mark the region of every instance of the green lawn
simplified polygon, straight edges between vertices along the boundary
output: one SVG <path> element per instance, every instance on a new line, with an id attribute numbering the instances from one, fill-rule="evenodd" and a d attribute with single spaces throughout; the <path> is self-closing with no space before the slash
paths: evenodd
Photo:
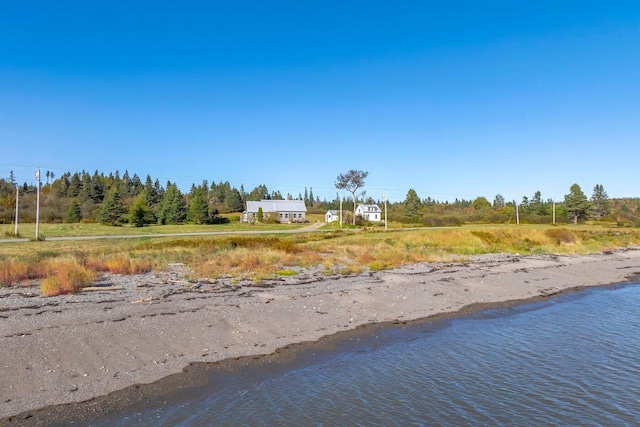
<path id="1" fill-rule="evenodd" d="M 130 225 L 115 227 L 95 223 L 59 224 L 40 224 L 40 235 L 46 237 L 52 237 L 122 235 L 146 235 L 180 233 L 209 232 L 245 231 L 260 230 L 277 230 L 298 229 L 310 224 L 250 224 L 235 222 L 229 224 L 209 225 L 196 225 L 192 224 L 176 225 L 150 225 L 142 227 L 134 227 Z M 31 238 L 35 236 L 35 224 L 31 223 L 19 224 L 19 233 L 21 237 Z M 15 230 L 13 225 L 3 225 L 0 229 L 3 233 Z"/>

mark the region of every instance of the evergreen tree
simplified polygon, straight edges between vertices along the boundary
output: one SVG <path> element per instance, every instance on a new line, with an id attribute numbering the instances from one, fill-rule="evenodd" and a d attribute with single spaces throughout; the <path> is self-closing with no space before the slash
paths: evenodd
<path id="1" fill-rule="evenodd" d="M 209 207 L 206 199 L 204 195 L 204 191 L 202 187 L 198 187 L 193 193 L 192 199 L 189 204 L 188 220 L 196 224 L 204 224 L 208 222 L 209 218 Z"/>
<path id="2" fill-rule="evenodd" d="M 413 189 L 409 189 L 406 197 L 404 203 L 405 213 L 410 220 L 414 222 L 420 219 L 420 213 L 422 206 L 421 202 L 415 190 Z"/>
<path id="3" fill-rule="evenodd" d="M 99 203 L 103 201 L 104 197 L 104 184 L 101 176 L 99 175 L 97 169 L 91 178 L 87 195 L 89 199 L 90 199 L 95 203 Z"/>
<path id="4" fill-rule="evenodd" d="M 544 207 L 540 191 L 536 191 L 536 192 L 531 200 L 530 199 L 529 205 L 529 209 L 531 213 L 535 213 L 540 215 L 544 215 L 545 214 Z"/>
<path id="5" fill-rule="evenodd" d="M 242 197 L 240 193 L 237 189 L 233 188 L 229 193 L 228 197 L 226 201 L 226 205 L 230 212 L 242 212 L 244 209 L 244 202 Z"/>
<path id="6" fill-rule="evenodd" d="M 128 170 L 125 170 L 125 172 L 122 177 L 122 182 L 121 191 L 124 196 L 128 196 L 132 194 L 132 184 L 131 179 L 129 175 Z"/>
<path id="7" fill-rule="evenodd" d="M 258 222 L 263 222 L 264 216 L 263 208 L 259 206 L 257 214 L 257 218 Z"/>
<path id="8" fill-rule="evenodd" d="M 150 205 L 155 205 L 161 203 L 164 197 L 165 191 L 165 190 L 161 185 L 158 179 L 156 179 L 153 186 L 154 190 L 153 199 L 152 197 L 153 203 Z"/>
<path id="9" fill-rule="evenodd" d="M 602 185 L 598 184 L 594 188 L 591 198 L 591 212 L 592 218 L 598 220 L 606 217 L 610 214 L 611 210 L 610 201 L 608 196 Z"/>
<path id="10" fill-rule="evenodd" d="M 256 187 L 250 192 L 251 193 L 246 194 L 246 200 L 256 201 L 265 200 L 269 199 L 270 197 L 267 187 L 264 185 L 260 185 Z"/>
<path id="11" fill-rule="evenodd" d="M 175 184 L 168 182 L 159 214 L 159 219 L 162 224 L 174 224 L 184 222 L 187 214 L 186 204 L 182 194 Z"/>
<path id="12" fill-rule="evenodd" d="M 68 191 L 70 184 L 70 176 L 71 176 L 69 172 L 64 173 L 53 186 L 56 187 L 56 193 L 58 197 L 66 197 L 68 193 Z"/>
<path id="13" fill-rule="evenodd" d="M 136 199 L 134 203 L 131 207 L 129 213 L 129 222 L 137 227 L 141 227 L 147 224 L 151 224 L 155 222 L 155 217 L 152 211 L 147 202 L 146 194 L 140 194 Z"/>
<path id="14" fill-rule="evenodd" d="M 99 213 L 99 220 L 104 224 L 115 226 L 121 224 L 123 220 L 123 217 L 126 211 L 122 203 L 118 188 L 114 186 L 110 190 L 103 203 Z"/>
<path id="15" fill-rule="evenodd" d="M 130 195 L 137 196 L 143 191 L 144 187 L 138 175 L 136 174 L 135 173 L 131 180 L 131 191 Z"/>
<path id="16" fill-rule="evenodd" d="M 82 185 L 81 183 L 80 176 L 77 174 L 79 173 L 75 173 L 71 176 L 70 180 L 66 195 L 68 197 L 76 197 L 80 194 Z"/>
<path id="17" fill-rule="evenodd" d="M 74 198 L 66 212 L 66 223 L 78 223 L 82 219 L 82 215 L 80 206 L 77 200 Z"/>
<path id="18" fill-rule="evenodd" d="M 84 169 L 81 173 L 81 191 L 80 193 L 84 199 L 88 198 L 91 187 L 91 175 L 87 173 Z"/>
<path id="19" fill-rule="evenodd" d="M 588 201 L 586 196 L 577 183 L 570 187 L 570 193 L 564 196 L 565 207 L 570 220 L 575 224 L 580 220 L 585 219 L 588 215 L 590 207 L 589 201 Z"/>
<path id="20" fill-rule="evenodd" d="M 159 201 L 156 189 L 152 180 L 150 176 L 147 175 L 142 193 L 146 200 L 147 205 L 151 207 L 155 206 Z"/>

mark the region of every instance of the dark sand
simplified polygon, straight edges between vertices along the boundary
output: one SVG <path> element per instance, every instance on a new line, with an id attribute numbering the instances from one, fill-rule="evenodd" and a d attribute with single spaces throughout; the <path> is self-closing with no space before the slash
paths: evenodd
<path id="1" fill-rule="evenodd" d="M 122 277 L 106 276 L 95 290 L 79 294 L 47 298 L 41 297 L 38 286 L 0 290 L 0 380 L 0 425 L 46 425 L 72 419 L 80 422 L 165 396 L 179 389 L 189 390 L 206 384 L 210 369 L 234 369 L 251 363 L 267 367 L 292 360 L 309 349 L 330 347 L 334 342 L 347 340 L 362 333 L 396 324 L 465 313 L 543 298 L 586 287 L 617 283 L 640 273 L 640 250 L 630 249 L 587 256 L 524 256 L 501 254 L 473 257 L 470 262 L 421 264 L 389 271 L 348 277 L 326 277 L 315 271 L 305 271 L 295 277 L 258 283 L 221 280 L 214 283 L 191 283 L 184 281 L 182 267 L 174 265 L 169 273 Z"/>

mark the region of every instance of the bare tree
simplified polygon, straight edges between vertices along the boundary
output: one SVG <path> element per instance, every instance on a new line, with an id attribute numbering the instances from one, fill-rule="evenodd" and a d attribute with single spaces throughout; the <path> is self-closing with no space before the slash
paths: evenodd
<path id="1" fill-rule="evenodd" d="M 357 206 L 357 191 L 364 186 L 365 180 L 368 176 L 369 172 L 362 171 L 356 170 L 349 170 L 347 173 L 341 174 L 338 176 L 334 186 L 338 189 L 344 189 L 350 192 L 352 195 L 354 203 L 353 223 L 355 226 L 355 210 Z"/>

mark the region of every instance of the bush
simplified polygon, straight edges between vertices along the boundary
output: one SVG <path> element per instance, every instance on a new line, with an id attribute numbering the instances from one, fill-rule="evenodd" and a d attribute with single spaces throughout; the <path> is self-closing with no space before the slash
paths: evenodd
<path id="1" fill-rule="evenodd" d="M 97 271 L 108 272 L 115 274 L 125 275 L 146 273 L 153 269 L 153 261 L 150 259 L 131 259 L 123 255 L 105 259 L 93 258 L 87 259 L 87 266 L 92 269 Z"/>
<path id="2" fill-rule="evenodd" d="M 41 285 L 41 291 L 43 295 L 47 297 L 52 296 L 61 295 L 61 286 L 60 282 L 58 278 L 54 276 L 50 276 L 42 280 Z"/>
<path id="3" fill-rule="evenodd" d="M 574 243 L 576 240 L 576 235 L 572 231 L 565 228 L 550 228 L 545 231 L 545 234 L 557 245 L 564 243 Z"/>
<path id="4" fill-rule="evenodd" d="M 0 262 L 0 285 L 13 285 L 19 282 L 28 278 L 28 263 L 21 261 L 8 261 L 4 262 Z"/>
<path id="5" fill-rule="evenodd" d="M 264 222 L 267 224 L 279 224 L 280 222 L 280 217 L 278 212 L 267 212 L 264 217 Z"/>
<path id="6" fill-rule="evenodd" d="M 49 276 L 42 280 L 41 287 L 43 295 L 50 296 L 79 292 L 81 289 L 90 285 L 94 279 L 95 275 L 92 271 L 84 267 L 73 261 L 63 262 L 56 265 L 54 276 Z"/>

